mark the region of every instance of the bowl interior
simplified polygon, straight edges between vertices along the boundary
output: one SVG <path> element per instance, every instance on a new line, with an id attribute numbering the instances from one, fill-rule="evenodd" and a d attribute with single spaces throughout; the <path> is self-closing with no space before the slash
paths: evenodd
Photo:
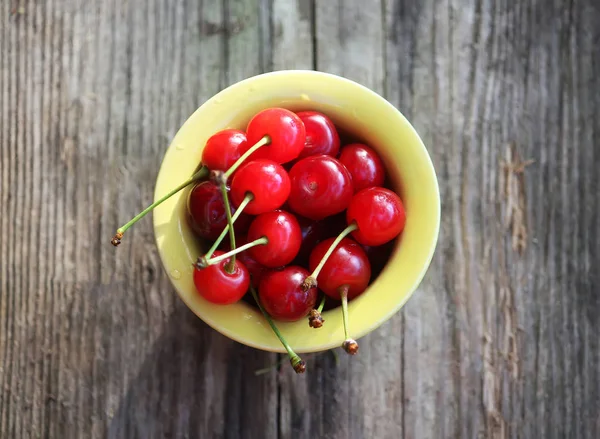
<path id="1" fill-rule="evenodd" d="M 349 303 L 350 334 L 357 339 L 379 326 L 397 312 L 415 290 L 429 266 L 438 236 L 440 210 L 438 186 L 431 160 L 417 133 L 399 111 L 377 94 L 356 83 L 337 76 L 311 71 L 282 71 L 257 76 L 238 83 L 217 94 L 198 109 L 180 129 L 166 152 L 156 183 L 155 199 L 187 179 L 195 170 L 200 162 L 203 145 L 212 134 L 224 128 L 236 128 L 244 130 L 251 117 L 262 109 L 274 106 L 283 107 L 293 111 L 314 110 L 327 114 L 336 125 L 349 132 L 377 150 L 385 164 L 390 184 L 402 197 L 407 213 L 405 229 L 385 269 L 363 294 Z M 230 306 L 215 305 L 203 300 L 194 290 L 192 264 L 201 252 L 201 243 L 196 239 L 186 221 L 185 208 L 188 191 L 182 191 L 154 210 L 154 225 L 157 245 L 164 266 L 182 300 L 205 322 L 226 336 L 244 344 L 268 351 L 286 352 L 258 310 L 242 301 Z M 324 313 L 325 325 L 317 330 L 309 328 L 306 319 L 292 323 L 277 323 L 281 331 L 296 352 L 315 352 L 340 346 L 344 339 L 341 312 L 335 309 Z"/>

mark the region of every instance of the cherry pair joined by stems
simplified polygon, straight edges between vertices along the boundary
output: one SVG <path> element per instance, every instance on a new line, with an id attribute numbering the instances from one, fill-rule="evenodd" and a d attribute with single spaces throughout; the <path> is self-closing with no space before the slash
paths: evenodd
<path id="1" fill-rule="evenodd" d="M 372 187 L 363 190 L 354 195 L 346 212 L 346 220 L 348 225 L 331 243 L 328 251 L 324 253 L 322 260 L 313 270 L 312 274 L 306 281 L 306 286 L 316 284 L 316 279 L 319 273 L 336 247 L 350 233 L 358 243 L 368 246 L 378 246 L 388 243 L 399 235 L 405 227 L 406 215 L 402 201 L 396 194 L 388 189 L 380 187 Z"/>
<path id="2" fill-rule="evenodd" d="M 289 179 L 286 171 L 278 164 L 269 160 L 256 160 L 241 167 L 234 177 L 230 189 L 232 201 L 236 208 L 233 222 L 244 217 L 242 226 L 238 230 L 245 231 L 247 227 L 246 223 L 248 216 L 241 216 L 242 212 L 256 215 L 269 212 L 280 207 L 285 201 L 289 193 Z M 213 252 L 221 243 L 225 235 L 229 230 L 229 224 L 224 224 L 219 235 L 205 257 L 210 258 Z M 212 179 L 224 186 L 226 178 L 222 171 L 212 174 Z M 210 217 L 204 226 L 212 231 L 218 228 L 214 217 Z M 207 208 L 191 207 L 190 212 L 199 211 L 204 212 Z M 224 200 L 219 206 L 224 205 Z M 206 215 L 201 218 L 205 219 Z"/>
<path id="3" fill-rule="evenodd" d="M 347 353 L 354 354 L 358 351 L 358 344 L 348 336 L 348 321 L 347 302 L 363 292 L 368 286 L 371 276 L 371 268 L 367 254 L 359 244 L 368 245 L 381 245 L 390 241 L 400 234 L 405 225 L 405 213 L 403 205 L 399 197 L 388 189 L 378 187 L 364 189 L 353 196 L 346 214 L 348 226 L 335 238 L 330 238 L 323 241 L 314 248 L 309 259 L 309 266 L 312 272 L 303 282 L 303 289 L 307 290 L 318 287 L 331 298 L 341 299 L 345 334 L 345 340 L 342 346 Z M 358 243 L 346 238 L 351 233 Z M 317 314 L 311 312 L 311 316 Z"/>

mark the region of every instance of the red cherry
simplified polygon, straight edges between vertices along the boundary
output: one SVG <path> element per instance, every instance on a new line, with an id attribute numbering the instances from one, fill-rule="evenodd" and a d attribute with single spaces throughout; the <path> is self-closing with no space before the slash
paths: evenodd
<path id="1" fill-rule="evenodd" d="M 226 129 L 216 133 L 208 139 L 202 153 L 202 163 L 211 170 L 227 171 L 241 156 L 248 147 L 246 134 L 241 131 L 233 129 Z"/>
<path id="2" fill-rule="evenodd" d="M 266 267 L 273 268 L 280 267 L 289 264 L 297 255 L 301 245 L 302 237 L 300 226 L 294 215 L 284 211 L 279 210 L 264 213 L 256 217 L 251 225 L 247 237 L 249 243 L 264 237 L 268 238 L 268 243 L 264 245 L 259 245 L 249 249 L 250 255 L 259 263 Z"/>
<path id="3" fill-rule="evenodd" d="M 347 224 L 351 224 L 355 221 L 358 228 L 352 232 L 352 236 L 361 244 L 371 246 L 377 246 L 385 244 L 395 238 L 403 231 L 406 220 L 406 213 L 402 202 L 398 195 L 388 189 L 379 187 L 371 187 L 363 190 L 354 195 L 346 213 Z"/>
<path id="4" fill-rule="evenodd" d="M 328 117 L 321 113 L 312 111 L 297 112 L 298 117 L 301 119 L 305 126 L 306 132 L 306 138 L 304 148 L 300 153 L 299 158 L 322 154 L 329 155 L 334 157 L 338 154 L 340 146 L 340 139 L 337 131 L 333 123 Z"/>
<path id="5" fill-rule="evenodd" d="M 269 159 L 279 163 L 285 163 L 297 158 L 304 147 L 306 135 L 305 126 L 301 119 L 294 113 L 288 110 L 281 108 L 269 108 L 258 113 L 252 118 L 247 127 L 247 134 L 248 142 L 247 147 L 242 151 L 245 152 L 258 142 L 265 136 L 269 136 L 270 142 L 250 155 L 248 161 L 259 159 Z"/>
<path id="6" fill-rule="evenodd" d="M 290 208 L 295 212 L 307 218 L 317 220 L 339 213 L 347 208 L 352 198 L 353 192 L 351 177 L 347 169 L 335 158 L 324 155 L 306 157 L 297 162 L 292 168 L 289 174 L 291 185 L 291 189 L 288 201 Z"/>
<path id="7" fill-rule="evenodd" d="M 189 193 L 187 201 L 187 215 L 190 226 L 199 237 L 208 240 L 216 240 L 224 228 L 227 224 L 227 220 L 223 198 L 219 187 L 210 181 L 204 181 L 194 186 L 195 187 Z M 235 224 L 235 230 L 241 232 L 247 230 L 252 219 L 249 215 L 241 214 Z M 235 212 L 233 206 L 231 211 Z"/>
<path id="8" fill-rule="evenodd" d="M 263 275 L 269 270 L 254 259 L 249 251 L 244 251 L 236 255 L 237 260 L 242 262 L 249 272 L 251 279 L 251 284 L 257 289 Z M 241 247 L 249 242 L 246 236 L 236 233 L 236 247 Z M 229 252 L 231 248 L 229 240 L 225 240 L 222 246 L 222 254 Z"/>
<path id="9" fill-rule="evenodd" d="M 248 289 L 250 282 L 249 272 L 242 262 L 236 261 L 233 273 L 228 273 L 225 268 L 230 259 L 229 258 L 202 269 L 195 268 L 193 277 L 195 286 L 199 294 L 205 299 L 212 303 L 225 305 L 234 303 L 240 300 L 244 295 Z M 217 250 L 214 254 L 215 257 L 225 253 Z"/>
<path id="10" fill-rule="evenodd" d="M 239 206 L 249 192 L 254 198 L 249 202 L 244 211 L 249 214 L 256 215 L 276 209 L 282 206 L 290 194 L 290 180 L 288 174 L 282 166 L 271 160 L 261 159 L 249 162 L 238 169 L 231 183 L 231 198 L 234 206 Z"/>
<path id="11" fill-rule="evenodd" d="M 351 239 L 344 238 L 336 247 L 327 260 L 317 277 L 318 286 L 326 295 L 340 301 L 340 287 L 344 286 L 348 286 L 348 299 L 351 299 L 362 293 L 367 287 L 369 283 L 371 275 L 371 267 L 367 255 L 361 246 Z M 315 270 L 333 242 L 336 238 L 330 238 L 323 241 L 316 246 L 310 256 L 309 267 L 311 271 Z"/>
<path id="12" fill-rule="evenodd" d="M 305 291 L 302 287 L 302 283 L 309 273 L 306 269 L 298 266 L 289 266 L 280 271 L 273 271 L 264 275 L 260 283 L 259 290 L 259 294 L 260 300 L 267 313 L 276 319 L 284 321 L 296 321 L 306 316 L 315 305 L 317 298 L 317 288 L 310 288 Z"/>
<path id="13" fill-rule="evenodd" d="M 351 175 L 355 194 L 363 189 L 370 187 L 383 186 L 385 178 L 385 168 L 380 158 L 374 150 L 366 145 L 358 143 L 354 143 L 343 147 L 339 158 L 340 162 L 347 168 Z"/>

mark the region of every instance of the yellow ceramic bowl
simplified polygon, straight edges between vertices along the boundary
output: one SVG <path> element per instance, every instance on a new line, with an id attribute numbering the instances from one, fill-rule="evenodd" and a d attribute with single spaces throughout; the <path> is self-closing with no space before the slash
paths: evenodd
<path id="1" fill-rule="evenodd" d="M 403 115 L 382 97 L 357 83 L 334 75 L 311 71 L 280 71 L 253 77 L 230 86 L 203 104 L 182 126 L 166 153 L 157 179 L 155 193 L 156 200 L 187 179 L 194 171 L 200 162 L 203 145 L 212 134 L 226 128 L 244 129 L 251 117 L 262 109 L 275 106 L 287 108 L 293 111 L 314 110 L 325 113 L 339 126 L 348 130 L 377 150 L 386 165 L 393 187 L 402 196 L 407 213 L 406 226 L 386 268 L 364 293 L 349 304 L 350 334 L 357 339 L 375 329 L 395 314 L 415 291 L 430 264 L 437 241 L 440 219 L 440 205 L 438 185 L 432 162 L 419 136 Z M 209 325 L 226 336 L 243 344 L 267 351 L 284 352 L 283 348 L 258 310 L 243 302 L 226 306 L 214 305 L 204 300 L 195 292 L 192 265 L 202 249 L 192 233 L 185 218 L 185 205 L 188 192 L 182 191 L 154 210 L 154 226 L 157 244 L 163 264 L 181 298 L 193 312 Z M 280 330 L 294 349 L 300 353 L 321 351 L 340 346 L 344 339 L 341 313 L 339 308 L 324 313 L 325 325 L 319 329 L 309 328 L 306 318 L 293 323 L 279 323 Z"/>

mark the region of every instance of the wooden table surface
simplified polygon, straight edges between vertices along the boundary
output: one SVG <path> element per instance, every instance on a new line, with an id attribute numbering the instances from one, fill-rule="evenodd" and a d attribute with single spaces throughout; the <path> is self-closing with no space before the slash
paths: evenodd
<path id="1" fill-rule="evenodd" d="M 0 438 L 19 438 L 600 438 L 600 276 L 600 186 L 595 174 L 600 168 L 600 3 L 596 0 L 447 0 L 1 0 L 0 15 Z M 152 200 L 155 177 L 167 145 L 184 120 L 209 97 L 230 84 L 261 72 L 289 68 L 316 69 L 347 76 L 383 94 L 413 122 L 432 155 L 443 196 L 441 236 L 434 261 L 419 290 L 393 319 L 362 340 L 360 354 L 355 358 L 327 353 L 308 358 L 309 373 L 297 377 L 287 366 L 256 377 L 255 370 L 274 364 L 279 357 L 242 346 L 214 332 L 191 313 L 177 297 L 159 261 L 149 217 L 137 225 L 117 251 L 108 243 L 118 225 Z"/>

